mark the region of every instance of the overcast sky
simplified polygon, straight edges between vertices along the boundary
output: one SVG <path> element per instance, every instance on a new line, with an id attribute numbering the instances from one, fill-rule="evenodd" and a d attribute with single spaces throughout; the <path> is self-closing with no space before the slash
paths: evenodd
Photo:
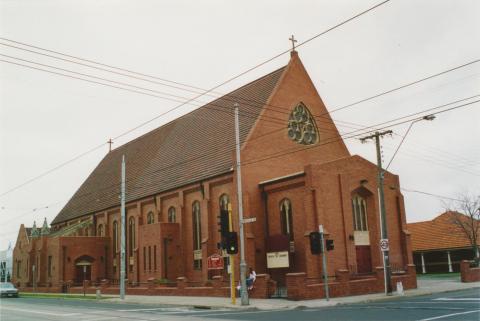
<path id="1" fill-rule="evenodd" d="M 301 42 L 374 5 L 381 1 L 178 1 L 128 1 L 0 0 L 0 37 L 203 88 L 210 88 L 288 49 L 290 45 L 288 38 L 293 34 Z M 446 1 L 392 0 L 386 4 L 298 48 L 299 54 L 328 109 L 334 109 L 416 80 L 480 59 L 480 36 L 480 1 L 456 0 Z M 58 165 L 179 104 L 174 102 L 0 62 L 0 194 Z M 402 188 L 454 198 L 465 192 L 480 194 L 480 103 L 476 103 L 438 115 L 433 122 L 419 122 L 414 125 L 389 169 L 400 176 Z M 0 250 L 14 242 L 20 223 L 31 226 L 35 219 L 40 226 L 45 216 L 50 222 L 109 149 L 106 145 L 93 152 L 0 198 Z M 438 77 L 332 114 L 340 131 L 346 133 L 352 130 L 345 122 L 371 125 L 480 94 L 480 63 L 475 63 Z M 0 44 L 0 54 L 79 72 L 190 98 L 191 93 L 131 78 L 108 73 L 6 46 Z M 442 212 L 444 199 L 404 190 L 408 222 L 428 220 Z M 288 63 L 290 55 L 286 54 L 217 90 L 224 93 Z M 116 147 L 196 107 L 187 105 L 115 141 Z M 384 162 L 388 162 L 408 127 L 409 123 L 392 128 L 397 135 L 383 139 Z M 363 145 L 353 139 L 346 141 L 349 151 L 375 162 L 375 148 L 372 143 Z M 30 63 L 0 56 L 2 60 L 34 66 Z M 1 39 L 1 44 L 18 45 Z"/>

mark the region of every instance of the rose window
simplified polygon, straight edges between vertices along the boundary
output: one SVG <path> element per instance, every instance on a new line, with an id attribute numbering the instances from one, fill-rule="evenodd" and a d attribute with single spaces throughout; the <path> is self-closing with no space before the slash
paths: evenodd
<path id="1" fill-rule="evenodd" d="M 290 115 L 289 119 L 288 128 L 288 137 L 292 140 L 300 144 L 308 145 L 317 143 L 319 138 L 317 127 L 314 119 L 307 107 L 303 103 L 299 103 L 294 109 Z"/>

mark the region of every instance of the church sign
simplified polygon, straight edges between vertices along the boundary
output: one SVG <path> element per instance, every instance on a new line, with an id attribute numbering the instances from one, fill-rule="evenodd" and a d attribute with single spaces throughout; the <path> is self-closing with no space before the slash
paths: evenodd
<path id="1" fill-rule="evenodd" d="M 272 268 L 288 268 L 289 266 L 289 252 L 287 251 L 283 251 L 279 252 L 268 252 L 267 255 L 267 268 L 271 269 Z"/>

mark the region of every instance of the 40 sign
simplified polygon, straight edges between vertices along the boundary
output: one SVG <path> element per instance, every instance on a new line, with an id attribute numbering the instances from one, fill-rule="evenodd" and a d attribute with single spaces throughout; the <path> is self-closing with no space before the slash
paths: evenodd
<path id="1" fill-rule="evenodd" d="M 382 252 L 389 251 L 389 240 L 387 239 L 380 239 L 380 247 Z"/>
<path id="2" fill-rule="evenodd" d="M 213 254 L 207 258 L 207 266 L 208 270 L 217 270 L 224 269 L 224 261 L 222 256 L 218 254 Z"/>

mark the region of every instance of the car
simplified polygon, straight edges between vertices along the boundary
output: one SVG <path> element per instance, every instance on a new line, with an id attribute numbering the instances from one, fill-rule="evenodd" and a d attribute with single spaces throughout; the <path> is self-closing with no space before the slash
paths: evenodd
<path id="1" fill-rule="evenodd" d="M 0 285 L 0 291 L 1 297 L 18 297 L 18 291 L 12 283 L 8 282 L 1 282 Z"/>

